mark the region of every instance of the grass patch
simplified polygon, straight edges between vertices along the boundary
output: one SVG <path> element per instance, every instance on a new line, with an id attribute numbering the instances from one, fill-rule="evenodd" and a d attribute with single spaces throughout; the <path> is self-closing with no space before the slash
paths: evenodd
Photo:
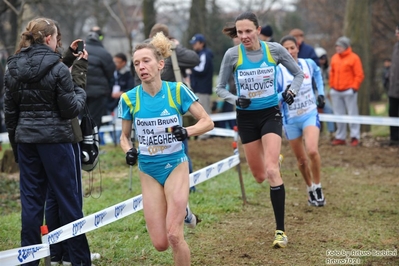
<path id="1" fill-rule="evenodd" d="M 332 147 L 322 137 L 319 150 L 322 158 L 322 182 L 328 205 L 322 208 L 307 207 L 306 187 L 296 166 L 296 161 L 286 141 L 283 141 L 282 151 L 284 158 L 282 172 L 286 190 L 286 230 L 289 240 L 288 248 L 281 250 L 275 250 L 270 247 L 273 238 L 275 223 L 269 196 L 269 187 L 267 183 L 257 184 L 248 169 L 241 151 L 242 170 L 248 204 L 243 206 L 237 172 L 232 169 L 197 186 L 198 192 L 190 194 L 190 207 L 203 220 L 195 230 L 185 228 L 185 236 L 191 250 L 193 265 L 325 265 L 327 258 L 339 258 L 326 255 L 327 250 L 360 250 L 364 251 L 397 249 L 399 245 L 399 212 L 397 207 L 399 183 L 399 167 L 395 158 L 399 158 L 399 149 L 374 146 L 360 146 L 355 148 L 348 146 Z M 92 252 L 101 253 L 101 259 L 94 261 L 94 265 L 173 265 L 171 250 L 164 252 L 158 252 L 153 248 L 146 230 L 142 211 L 91 232 L 87 235 Z M 119 147 L 107 145 L 100 148 L 106 152 L 100 156 L 100 166 L 91 174 L 85 173 L 83 179 L 85 192 L 84 205 L 84 213 L 88 215 L 140 194 L 141 190 L 136 167 L 133 168 L 132 188 L 130 192 L 129 168 L 124 161 L 124 156 Z M 20 246 L 20 208 L 18 200 L 18 180 L 2 177 L 0 199 L 7 198 L 2 207 L 0 238 L 1 250 L 16 248 Z M 189 141 L 190 152 L 195 171 L 232 155 L 231 140 L 227 138 L 213 138 L 205 141 Z M 365 256 L 360 258 L 362 265 L 399 265 L 399 256 Z"/>

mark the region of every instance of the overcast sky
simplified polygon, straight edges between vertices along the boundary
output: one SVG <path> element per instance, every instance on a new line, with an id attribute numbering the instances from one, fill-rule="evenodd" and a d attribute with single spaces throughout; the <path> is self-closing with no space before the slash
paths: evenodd
<path id="1" fill-rule="evenodd" d="M 267 3 L 276 2 L 273 4 L 273 8 L 278 9 L 282 7 L 289 10 L 293 10 L 294 6 L 291 4 L 297 1 L 295 0 L 216 0 L 220 7 L 223 8 L 226 12 L 230 12 L 236 10 L 240 10 L 244 11 L 242 4 L 243 3 L 247 6 L 254 5 L 254 13 L 259 8 L 254 4 L 260 2 L 264 4 L 265 7 L 268 7 L 270 5 Z M 161 9 L 167 9 L 168 5 L 172 3 L 176 5 L 177 4 L 183 8 L 189 8 L 193 0 L 157 0 L 157 6 Z"/>

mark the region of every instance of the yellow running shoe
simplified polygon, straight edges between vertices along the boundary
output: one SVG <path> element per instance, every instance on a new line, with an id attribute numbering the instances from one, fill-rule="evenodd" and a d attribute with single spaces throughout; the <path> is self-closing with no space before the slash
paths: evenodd
<path id="1" fill-rule="evenodd" d="M 285 248 L 287 246 L 288 242 L 288 238 L 285 233 L 285 232 L 280 230 L 276 230 L 275 233 L 275 239 L 274 239 L 272 247 L 275 248 Z"/>

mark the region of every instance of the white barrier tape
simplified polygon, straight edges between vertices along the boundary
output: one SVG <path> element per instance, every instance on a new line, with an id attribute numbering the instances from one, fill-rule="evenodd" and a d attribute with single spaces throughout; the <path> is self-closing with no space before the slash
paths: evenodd
<path id="1" fill-rule="evenodd" d="M 225 137 L 233 137 L 234 139 L 235 134 L 234 130 L 230 129 L 221 128 L 215 127 L 214 129 L 205 133 L 204 135 L 209 135 Z"/>
<path id="2" fill-rule="evenodd" d="M 22 264 L 34 261 L 45 257 L 50 256 L 50 248 L 48 244 L 37 244 L 39 245 L 34 245 L 17 248 L 0 252 L 0 265 L 5 266 L 13 266 Z"/>
<path id="3" fill-rule="evenodd" d="M 130 215 L 140 210 L 143 208 L 142 201 L 142 194 L 120 203 L 75 221 L 50 232 L 47 235 L 43 236 L 43 243 L 54 244 L 78 235 L 86 233 Z M 233 167 L 239 163 L 239 155 L 234 155 L 200 170 L 190 174 L 190 186 L 193 186 L 203 182 Z"/>
<path id="4" fill-rule="evenodd" d="M 320 121 L 333 122 L 344 123 L 365 124 L 370 125 L 391 126 L 399 126 L 399 118 L 389 117 L 366 116 L 359 115 L 359 116 L 337 115 L 329 114 L 325 114 L 321 113 L 320 115 L 319 113 Z"/>
<path id="5" fill-rule="evenodd" d="M 80 219 L 54 230 L 42 237 L 42 244 L 24 247 L 8 250 L 0 252 L 0 265 L 9 266 L 19 265 L 20 264 L 41 259 L 50 255 L 49 245 L 54 244 L 79 235 L 83 234 L 121 219 L 143 209 L 142 198 L 142 194 L 139 195 L 117 204 Z M 190 187 L 197 185 L 210 179 L 232 168 L 240 163 L 238 154 L 236 154 L 190 174 Z"/>
<path id="6" fill-rule="evenodd" d="M 121 219 L 134 213 L 142 209 L 142 194 L 139 195 L 122 202 L 75 221 L 65 225 L 57 229 L 50 232 L 46 235 L 42 237 L 43 243 L 54 244 L 79 235 L 83 234 Z"/>
<path id="7" fill-rule="evenodd" d="M 240 163 L 239 156 L 238 154 L 237 154 L 215 163 L 209 166 L 199 170 L 190 174 L 190 187 L 197 185 L 210 179 L 230 169 Z"/>
<path id="8" fill-rule="evenodd" d="M 220 121 L 231 120 L 235 120 L 236 118 L 236 112 L 223 112 L 225 113 L 221 113 L 211 114 L 209 115 L 212 120 L 215 121 Z"/>
<path id="9" fill-rule="evenodd" d="M 399 126 L 399 118 L 390 117 L 368 116 L 361 115 L 357 116 L 341 115 L 328 114 L 320 113 L 319 115 L 320 121 L 330 122 L 347 123 L 365 124 L 370 125 L 393 126 Z M 227 120 L 236 119 L 236 112 L 228 112 L 226 113 L 211 114 L 210 116 L 213 121 L 220 121 Z"/>
<path id="10" fill-rule="evenodd" d="M 388 126 L 399 126 L 399 118 L 388 117 L 366 116 L 356 116 L 340 115 L 326 114 L 320 113 L 319 115 L 320 121 L 330 122 L 347 123 L 352 123 L 373 125 Z M 227 112 L 225 113 L 210 114 L 211 119 L 214 121 L 236 120 L 236 112 Z M 100 127 L 100 132 L 113 132 L 113 125 L 105 125 Z M 0 140 L 4 143 L 9 143 L 8 134 L 7 132 L 3 133 L 0 133 Z M 121 126 L 120 119 L 116 119 L 116 123 L 115 127 L 117 131 L 121 131 Z M 112 116 L 104 116 L 103 121 L 107 122 L 111 122 Z M 230 133 L 222 133 L 221 137 L 222 136 L 231 136 Z"/>

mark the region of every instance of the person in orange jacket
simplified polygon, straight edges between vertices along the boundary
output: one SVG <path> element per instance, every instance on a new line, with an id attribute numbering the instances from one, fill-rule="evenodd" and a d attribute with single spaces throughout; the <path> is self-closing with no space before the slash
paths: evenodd
<path id="1" fill-rule="evenodd" d="M 358 55 L 351 50 L 349 37 L 341 36 L 336 42 L 336 54 L 332 55 L 329 81 L 331 90 L 330 91 L 334 114 L 339 115 L 346 115 L 355 116 L 359 115 L 358 105 L 357 103 L 358 95 L 357 93 L 364 78 L 364 75 L 361 61 Z M 332 145 L 345 145 L 347 133 L 346 123 L 337 123 L 337 130 L 335 134 L 335 138 L 332 142 Z M 351 146 L 358 146 L 360 139 L 360 124 L 350 124 L 349 127 L 350 128 Z"/>

